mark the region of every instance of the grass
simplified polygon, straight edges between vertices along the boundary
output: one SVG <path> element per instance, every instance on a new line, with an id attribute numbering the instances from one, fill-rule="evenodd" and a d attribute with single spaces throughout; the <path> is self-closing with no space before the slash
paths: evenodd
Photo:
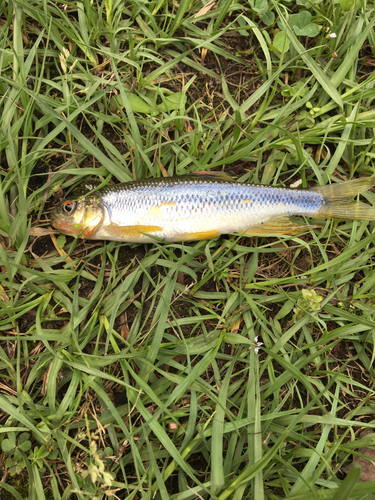
<path id="1" fill-rule="evenodd" d="M 77 240 L 48 232 L 50 210 L 62 196 L 89 180 L 101 184 L 220 168 L 242 181 L 287 186 L 301 180 L 303 187 L 374 174 L 374 5 L 346 0 L 335 2 L 218 1 L 205 4 L 195 1 L 97 1 L 63 2 L 8 0 L 0 4 L 0 329 L 1 498 L 40 500 L 94 499 L 234 499 L 347 500 L 375 498 L 375 480 L 360 483 L 361 471 L 355 464 L 349 473 L 345 467 L 374 443 L 374 380 L 375 284 L 373 223 L 317 221 L 321 227 L 299 237 L 245 238 L 234 236 L 188 244 L 127 245 Z M 375 193 L 366 192 L 365 201 L 375 205 Z M 315 30 L 315 36 L 300 35 L 301 30 Z M 292 14 L 299 14 L 297 30 L 293 22 Z M 263 345 L 255 352 L 256 336 Z"/>

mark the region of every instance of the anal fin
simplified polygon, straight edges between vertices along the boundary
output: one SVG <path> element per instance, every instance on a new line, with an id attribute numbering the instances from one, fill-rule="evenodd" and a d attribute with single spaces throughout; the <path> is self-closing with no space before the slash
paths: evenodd
<path id="1" fill-rule="evenodd" d="M 214 231 L 198 232 L 181 234 L 178 238 L 178 241 L 190 241 L 205 240 L 212 239 L 220 235 L 221 234 L 219 231 L 215 230 Z"/>
<path id="2" fill-rule="evenodd" d="M 257 225 L 251 227 L 241 235 L 246 236 L 264 236 L 291 235 L 295 235 L 319 226 L 311 225 L 298 224 L 291 221 L 285 216 L 284 216 L 271 220 L 267 221 Z"/>

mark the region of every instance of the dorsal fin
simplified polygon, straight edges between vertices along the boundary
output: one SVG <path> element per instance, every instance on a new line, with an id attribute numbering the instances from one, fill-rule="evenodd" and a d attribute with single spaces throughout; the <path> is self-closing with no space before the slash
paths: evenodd
<path id="1" fill-rule="evenodd" d="M 198 172 L 195 172 L 187 175 L 191 176 L 195 176 L 209 178 L 226 181 L 235 182 L 235 181 L 231 176 L 224 172 L 218 171 L 202 171 Z"/>

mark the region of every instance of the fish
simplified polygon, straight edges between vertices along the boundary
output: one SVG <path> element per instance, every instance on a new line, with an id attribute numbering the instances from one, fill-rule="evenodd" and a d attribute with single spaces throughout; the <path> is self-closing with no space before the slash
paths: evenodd
<path id="1" fill-rule="evenodd" d="M 307 189 L 296 189 L 239 183 L 223 172 L 198 172 L 188 175 L 148 179 L 107 186 L 82 196 L 65 199 L 56 206 L 51 215 L 51 223 L 56 229 L 65 234 L 93 240 L 111 240 L 132 243 L 147 243 L 160 241 L 177 242 L 212 239 L 223 234 L 235 233 L 247 236 L 265 236 L 294 235 L 318 226 L 294 223 L 288 217 L 297 215 L 315 218 L 375 221 L 375 209 L 366 203 L 350 199 L 375 186 L 375 176 L 339 182 Z"/>

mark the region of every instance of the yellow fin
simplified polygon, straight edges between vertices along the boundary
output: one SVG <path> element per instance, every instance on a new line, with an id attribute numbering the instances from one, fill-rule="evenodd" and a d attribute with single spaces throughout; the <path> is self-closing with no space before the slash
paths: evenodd
<path id="1" fill-rule="evenodd" d="M 287 217 L 283 216 L 276 219 L 270 220 L 260 224 L 251 227 L 243 233 L 242 232 L 243 236 L 261 236 L 284 235 L 282 234 L 290 235 L 294 235 L 319 226 L 309 225 L 297 224 L 290 221 Z"/>
<path id="2" fill-rule="evenodd" d="M 193 176 L 204 177 L 227 181 L 235 182 L 233 178 L 229 175 L 224 172 L 214 171 L 199 171 L 201 172 L 196 172 L 188 175 Z"/>
<path id="3" fill-rule="evenodd" d="M 323 198 L 323 202 L 321 208 L 315 213 L 311 215 L 314 217 L 332 219 L 359 220 L 375 220 L 375 209 L 371 206 L 359 201 L 353 201 L 348 198 L 356 196 L 366 191 L 375 185 L 375 176 L 346 181 L 312 188 L 311 190 L 319 193 Z"/>
<path id="4" fill-rule="evenodd" d="M 122 226 L 115 224 L 109 224 L 104 228 L 108 235 L 117 237 L 125 240 L 129 238 L 133 238 L 139 236 L 141 239 L 141 233 L 154 233 L 162 230 L 162 228 L 158 226 L 140 225 L 126 226 Z"/>
<path id="5" fill-rule="evenodd" d="M 333 200 L 325 203 L 314 215 L 314 217 L 321 218 L 319 217 L 330 219 L 357 220 L 364 220 L 366 221 L 375 220 L 375 209 L 371 206 L 365 203 L 358 201 L 351 201 Z"/>
<path id="6" fill-rule="evenodd" d="M 348 198 L 355 196 L 362 193 L 366 191 L 375 185 L 375 176 L 373 177 L 366 177 L 337 183 L 333 184 L 329 184 L 325 186 L 317 186 L 309 189 L 309 190 L 317 192 L 322 195 L 324 199 L 329 200 Z"/>
<path id="7" fill-rule="evenodd" d="M 190 233 L 186 233 L 178 236 L 178 241 L 182 241 L 205 240 L 212 239 L 220 235 L 220 233 L 216 230 L 212 231 Z"/>

